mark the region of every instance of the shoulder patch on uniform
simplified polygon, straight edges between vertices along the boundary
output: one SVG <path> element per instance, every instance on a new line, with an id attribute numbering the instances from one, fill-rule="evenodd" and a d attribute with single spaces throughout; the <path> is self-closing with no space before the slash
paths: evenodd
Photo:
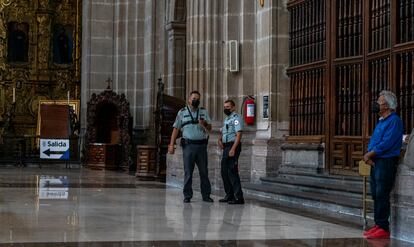
<path id="1" fill-rule="evenodd" d="M 234 123 L 236 125 L 238 125 L 240 122 L 237 120 L 235 120 Z"/>
<path id="2" fill-rule="evenodd" d="M 183 108 L 179 110 L 182 111 L 186 110 L 186 107 L 183 107 Z"/>

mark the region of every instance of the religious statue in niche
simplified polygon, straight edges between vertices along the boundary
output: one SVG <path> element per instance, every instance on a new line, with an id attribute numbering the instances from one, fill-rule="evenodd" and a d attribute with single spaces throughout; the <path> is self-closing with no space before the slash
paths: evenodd
<path id="1" fill-rule="evenodd" d="M 53 60 L 55 64 L 71 64 L 72 62 L 73 41 L 72 30 L 72 26 L 55 25 L 54 29 L 53 46 Z"/>
<path id="2" fill-rule="evenodd" d="M 29 26 L 27 23 L 9 22 L 8 25 L 8 62 L 28 62 L 28 53 L 29 41 L 28 37 L 29 31 Z"/>

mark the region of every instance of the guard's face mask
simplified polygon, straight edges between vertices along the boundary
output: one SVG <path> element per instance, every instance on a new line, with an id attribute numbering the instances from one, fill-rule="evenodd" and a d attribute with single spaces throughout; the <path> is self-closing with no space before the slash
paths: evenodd
<path id="1" fill-rule="evenodd" d="M 380 105 L 376 102 L 374 102 L 372 106 L 372 112 L 375 114 L 379 114 L 380 112 Z"/>
<path id="2" fill-rule="evenodd" d="M 224 114 L 228 116 L 231 114 L 231 110 L 229 109 L 224 109 Z"/>
<path id="3" fill-rule="evenodd" d="M 195 99 L 193 100 L 192 100 L 191 104 L 194 108 L 198 108 L 198 107 L 200 104 L 200 100 L 196 99 Z"/>

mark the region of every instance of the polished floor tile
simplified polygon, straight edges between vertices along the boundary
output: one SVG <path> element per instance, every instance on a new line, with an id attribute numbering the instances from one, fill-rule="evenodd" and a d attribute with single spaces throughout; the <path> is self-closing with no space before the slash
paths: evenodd
<path id="1" fill-rule="evenodd" d="M 413 245 L 393 240 L 375 240 L 353 239 L 295 239 L 291 240 L 287 239 L 281 239 L 279 240 L 215 240 L 193 241 L 189 241 L 185 240 L 181 241 L 137 241 L 129 242 L 125 241 L 121 242 L 87 242 L 51 243 L 26 243 L 20 244 L 17 246 L 27 247 L 93 247 L 126 247 L 145 246 L 143 247 L 157 246 L 162 247 L 189 246 L 223 246 L 260 247 L 270 246 L 275 247 L 408 247 Z M 0 244 L 0 247 L 13 247 L 17 245 L 12 244 Z"/>
<path id="2" fill-rule="evenodd" d="M 243 205 L 230 205 L 218 203 L 218 197 L 214 197 L 215 203 L 202 202 L 200 195 L 196 192 L 191 204 L 183 204 L 181 190 L 155 182 L 139 182 L 135 177 L 124 173 L 83 169 L 37 169 L 33 168 L 13 169 L 0 169 L 0 246 L 410 246 L 398 241 L 371 243 L 361 239 L 362 231 L 356 228 L 340 225 L 285 212 L 250 201 Z"/>

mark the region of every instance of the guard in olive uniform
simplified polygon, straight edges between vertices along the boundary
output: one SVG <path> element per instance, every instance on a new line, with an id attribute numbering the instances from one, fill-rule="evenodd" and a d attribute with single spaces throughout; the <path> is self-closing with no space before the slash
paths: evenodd
<path id="1" fill-rule="evenodd" d="M 221 163 L 221 174 L 226 194 L 224 198 L 219 200 L 219 202 L 227 202 L 230 204 L 244 204 L 244 201 L 238 169 L 238 160 L 241 150 L 241 142 L 243 122 L 241 116 L 235 112 L 236 107 L 234 101 L 228 99 L 224 104 L 224 112 L 227 117 L 224 120 L 224 124 L 221 129 L 221 133 L 218 140 L 218 145 L 223 149 L 223 153 Z"/>
<path id="2" fill-rule="evenodd" d="M 173 126 L 174 127 L 168 150 L 170 154 L 174 154 L 174 146 L 180 129 L 182 132 L 181 145 L 183 150 L 184 170 L 185 174 L 184 179 L 184 186 L 183 191 L 185 203 L 190 203 L 193 195 L 192 186 L 192 177 L 195 164 L 197 164 L 200 176 L 200 184 L 203 201 L 209 202 L 213 202 L 210 196 L 211 192 L 211 185 L 208 176 L 208 154 L 207 156 L 208 133 L 211 129 L 211 120 L 206 109 L 198 107 L 200 103 L 200 93 L 197 91 L 192 91 L 190 95 L 187 106 L 181 109 L 178 113 Z"/>

